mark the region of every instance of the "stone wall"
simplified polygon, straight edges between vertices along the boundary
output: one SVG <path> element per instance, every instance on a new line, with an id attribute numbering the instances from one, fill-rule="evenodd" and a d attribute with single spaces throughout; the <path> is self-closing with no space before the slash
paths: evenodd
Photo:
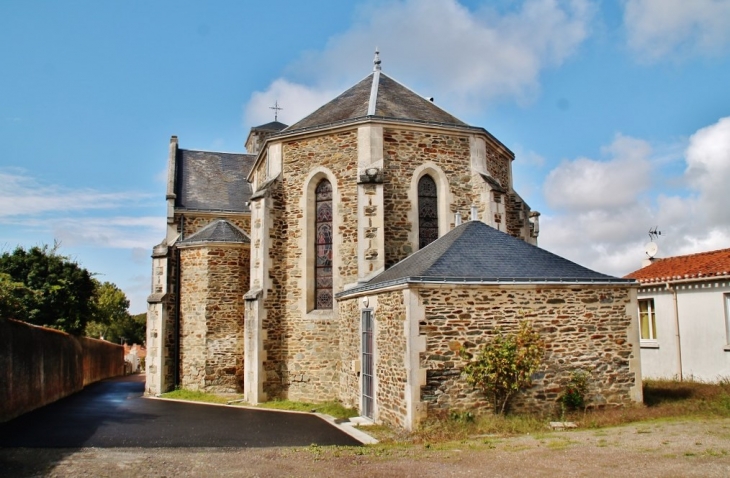
<path id="1" fill-rule="evenodd" d="M 205 390 L 206 337 L 206 306 L 208 294 L 208 264 L 206 248 L 180 249 L 181 271 L 180 298 L 180 355 L 179 359 L 180 375 L 180 387 L 191 390 Z"/>
<path id="2" fill-rule="evenodd" d="M 283 146 L 283 173 L 281 183 L 270 190 L 276 212 L 270 238 L 269 254 L 272 259 L 269 275 L 273 283 L 266 300 L 267 316 L 265 325 L 267 358 L 264 362 L 266 373 L 265 391 L 270 398 L 285 396 L 291 399 L 321 401 L 337 395 L 339 361 L 336 310 L 322 311 L 309 310 L 307 295 L 313 281 L 313 262 L 306 249 L 313 246 L 314 235 L 312 211 L 307 211 L 308 201 L 315 201 L 306 192 L 315 169 L 323 174 L 327 171 L 334 190 L 333 202 L 335 235 L 333 242 L 335 261 L 333 271 L 335 292 L 341 291 L 344 285 L 357 281 L 357 132 L 353 130 L 287 142 Z"/>
<path id="3" fill-rule="evenodd" d="M 447 177 L 449 191 L 439 191 L 440 196 L 447 195 L 452 201 L 448 203 L 448 214 L 447 223 L 453 227 L 455 213 L 460 212 L 464 220 L 468 219 L 472 203 L 476 206 L 480 217 L 485 217 L 489 199 L 484 193 L 486 186 L 480 175 L 471 169 L 471 153 L 469 136 L 464 134 L 384 128 L 383 138 L 384 146 L 384 194 L 386 219 L 385 228 L 385 261 L 386 269 L 417 250 L 417 207 L 411 201 L 409 194 L 416 169 L 426 163 L 436 164 Z M 486 164 L 489 173 L 502 184 L 505 189 L 511 189 L 510 176 L 510 158 L 487 143 Z M 514 223 L 509 225 L 511 233 L 515 231 Z M 439 197 L 439 201 L 447 201 L 447 197 Z M 507 209 L 513 206 L 507 203 Z"/>
<path id="4" fill-rule="evenodd" d="M 405 392 L 407 383 L 407 376 L 405 367 L 406 347 L 405 324 L 406 316 L 406 310 L 402 291 L 379 294 L 377 301 L 378 306 L 374 314 L 376 339 L 375 348 L 375 357 L 376 383 L 375 387 L 376 401 L 375 407 L 377 420 L 380 422 L 397 424 L 402 426 L 405 422 L 407 413 Z"/>
<path id="5" fill-rule="evenodd" d="M 241 246 L 190 247 L 181 249 L 181 291 L 180 350 L 181 386 L 188 389 L 215 392 L 240 392 L 243 388 L 243 328 L 244 312 L 243 297 L 249 282 L 249 262 L 248 249 Z"/>
<path id="6" fill-rule="evenodd" d="M 640 390 L 635 371 L 639 370 L 637 351 L 636 324 L 629 310 L 634 310 L 630 287 L 571 286 L 555 287 L 521 287 L 503 288 L 482 286 L 453 289 L 449 287 L 419 289 L 419 296 L 426 310 L 420 333 L 427 336 L 427 352 L 423 354 L 421 366 L 427 369 L 427 385 L 422 388 L 422 400 L 428 403 L 430 410 L 482 408 L 488 405 L 486 399 L 468 385 L 460 374 L 463 363 L 457 352 L 462 346 L 473 352 L 500 326 L 504 332 L 515 331 L 520 320 L 530 320 L 546 342 L 546 353 L 541 370 L 531 389 L 514 398 L 513 409 L 537 412 L 556 412 L 556 402 L 572 371 L 582 368 L 591 374 L 588 404 L 596 406 L 629 404 Z"/>
<path id="7" fill-rule="evenodd" d="M 339 394 L 337 398 L 347 407 L 359 409 L 361 396 L 360 379 L 360 373 L 357 366 L 361 358 L 361 307 L 357 299 L 351 299 L 338 301 L 339 319 L 338 330 L 340 361 L 339 374 Z"/>

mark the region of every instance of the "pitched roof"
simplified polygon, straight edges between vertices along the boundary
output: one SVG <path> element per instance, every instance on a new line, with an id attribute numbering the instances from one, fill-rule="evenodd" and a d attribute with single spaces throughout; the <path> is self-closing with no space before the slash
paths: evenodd
<path id="1" fill-rule="evenodd" d="M 218 219 L 213 221 L 197 232 L 180 241 L 180 245 L 186 245 L 208 243 L 216 242 L 217 243 L 237 243 L 250 244 L 250 239 L 248 235 L 229 222 L 223 219 Z"/>
<path id="2" fill-rule="evenodd" d="M 703 280 L 713 277 L 730 275 L 730 249 L 723 249 L 713 251 L 659 259 L 654 259 L 651 265 L 637 270 L 624 277 L 634 279 L 642 283 L 661 282 L 690 279 Z"/>
<path id="3" fill-rule="evenodd" d="M 283 130 L 289 126 L 278 121 L 273 121 L 260 126 L 256 126 L 251 128 L 252 131 L 266 131 L 277 132 Z"/>
<path id="4" fill-rule="evenodd" d="M 406 120 L 428 123 L 464 126 L 468 125 L 421 96 L 377 70 L 367 77 L 340 95 L 311 114 L 288 128 L 285 132 L 324 126 L 370 116 L 393 119 Z"/>
<path id="5" fill-rule="evenodd" d="M 404 283 L 433 282 L 449 283 L 470 282 L 491 283 L 506 282 L 573 283 L 633 282 L 593 271 L 493 228 L 480 221 L 469 221 L 455 228 L 443 236 L 362 285 L 338 294 L 338 296 Z"/>
<path id="6" fill-rule="evenodd" d="M 246 179 L 255 159 L 255 155 L 198 151 L 179 149 L 177 155 L 177 166 L 175 191 L 176 195 L 175 207 L 179 209 L 210 211 L 249 212 L 250 210 L 246 203 L 250 200 L 251 186 Z"/>

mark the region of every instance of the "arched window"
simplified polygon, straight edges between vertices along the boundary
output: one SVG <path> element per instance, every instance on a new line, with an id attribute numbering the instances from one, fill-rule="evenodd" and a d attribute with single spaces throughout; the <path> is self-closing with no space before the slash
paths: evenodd
<path id="1" fill-rule="evenodd" d="M 418 182 L 418 212 L 419 250 L 438 238 L 439 229 L 438 224 L 438 201 L 436 184 L 432 177 L 428 175 L 424 175 Z"/>
<path id="2" fill-rule="evenodd" d="M 332 218 L 332 186 L 328 180 L 324 179 L 318 183 L 315 192 L 316 202 L 315 213 L 315 309 L 332 309 L 333 307 L 332 242 L 333 233 Z"/>

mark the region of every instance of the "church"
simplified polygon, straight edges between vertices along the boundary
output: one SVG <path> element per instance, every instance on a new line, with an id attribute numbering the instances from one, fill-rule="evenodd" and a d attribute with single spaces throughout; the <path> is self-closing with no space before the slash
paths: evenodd
<path id="1" fill-rule="evenodd" d="M 182 149 L 174 135 L 170 140 L 167 193 L 167 235 L 152 251 L 152 291 L 148 299 L 147 394 L 161 394 L 176 387 L 213 392 L 242 392 L 250 404 L 276 399 L 316 402 L 338 400 L 375 422 L 412 429 L 431 414 L 446 410 L 489 406 L 486 398 L 466 384 L 461 374 L 461 348 L 474 351 L 498 329 L 509 331 L 528 319 L 547 343 L 541 371 L 533 379 L 534 386 L 515 398 L 516 410 L 551 411 L 572 371 L 580 369 L 591 373 L 589 402 L 596 406 L 618 406 L 642 399 L 635 281 L 600 274 L 537 247 L 539 217 L 513 189 L 512 164 L 515 155 L 486 129 L 463 122 L 383 73 L 377 51 L 372 71 L 367 77 L 295 124 L 270 123 L 252 128 L 245 143 L 246 155 Z"/>

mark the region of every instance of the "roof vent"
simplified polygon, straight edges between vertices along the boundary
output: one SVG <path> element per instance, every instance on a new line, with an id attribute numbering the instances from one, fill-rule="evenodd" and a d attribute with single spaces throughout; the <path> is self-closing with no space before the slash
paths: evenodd
<path id="1" fill-rule="evenodd" d="M 462 224 L 462 217 L 460 212 L 456 212 L 455 215 L 455 226 L 458 226 Z"/>
<path id="2" fill-rule="evenodd" d="M 470 216 L 470 220 L 473 221 L 478 220 L 478 217 L 477 206 L 473 204 L 471 205 Z"/>

